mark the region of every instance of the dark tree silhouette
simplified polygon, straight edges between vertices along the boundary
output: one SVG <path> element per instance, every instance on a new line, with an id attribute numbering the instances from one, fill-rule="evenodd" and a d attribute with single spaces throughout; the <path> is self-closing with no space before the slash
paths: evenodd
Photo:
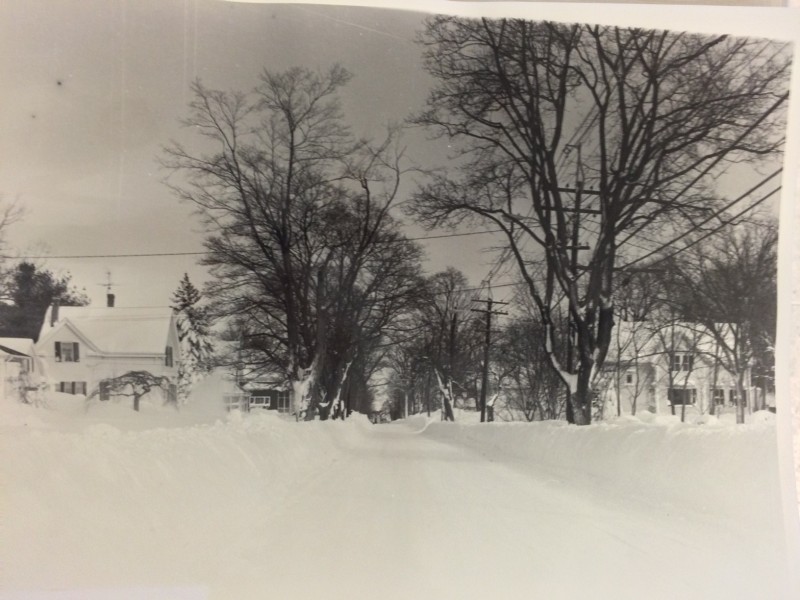
<path id="1" fill-rule="evenodd" d="M 10 274 L 8 295 L 13 304 L 0 306 L 0 328 L 4 336 L 30 338 L 36 340 L 39 334 L 47 307 L 55 301 L 64 306 L 84 306 L 89 304 L 89 298 L 73 285 L 69 274 L 58 276 L 29 262 L 22 261 Z"/>
<path id="2" fill-rule="evenodd" d="M 206 263 L 215 278 L 204 291 L 213 304 L 215 316 L 234 318 L 241 340 L 235 360 L 248 366 L 243 376 L 273 375 L 291 384 L 293 413 L 313 418 L 318 411 L 323 417 L 340 401 L 347 377 L 360 370 L 360 380 L 375 368 L 369 356 L 419 288 L 419 248 L 404 238 L 390 212 L 400 184 L 403 149 L 397 145 L 394 131 L 380 144 L 354 140 L 342 119 L 336 92 L 351 78 L 347 71 L 337 66 L 321 74 L 297 67 L 280 73 L 265 71 L 252 94 L 220 92 L 195 83 L 188 124 L 209 140 L 211 151 L 198 155 L 175 143 L 168 149 L 165 164 L 183 178 L 174 188 L 180 198 L 195 205 L 208 229 Z"/>

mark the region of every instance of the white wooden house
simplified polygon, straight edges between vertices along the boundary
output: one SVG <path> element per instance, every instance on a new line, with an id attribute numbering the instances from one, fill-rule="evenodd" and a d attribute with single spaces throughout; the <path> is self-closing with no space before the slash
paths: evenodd
<path id="1" fill-rule="evenodd" d="M 113 306 L 113 295 L 106 307 L 61 307 L 54 305 L 47 310 L 35 350 L 46 371 L 44 375 L 51 390 L 75 394 L 89 394 L 98 387 L 102 380 L 117 377 L 131 371 L 147 371 L 157 376 L 167 376 L 172 383 L 166 393 L 171 400 L 175 398 L 180 347 L 174 314 L 170 308 L 126 308 Z"/>
<path id="2" fill-rule="evenodd" d="M 616 323 L 601 379 L 600 392 L 606 415 L 616 414 L 618 405 L 622 414 L 630 414 L 636 411 L 648 411 L 659 414 L 671 413 L 673 406 L 678 410 L 685 404 L 693 413 L 708 413 L 712 404 L 724 410 L 737 402 L 736 374 L 724 369 L 723 352 L 712 334 L 699 325 L 691 323 L 676 323 L 657 326 L 651 323 L 623 321 Z M 749 368 L 744 368 L 745 403 L 752 396 L 751 374 Z"/>

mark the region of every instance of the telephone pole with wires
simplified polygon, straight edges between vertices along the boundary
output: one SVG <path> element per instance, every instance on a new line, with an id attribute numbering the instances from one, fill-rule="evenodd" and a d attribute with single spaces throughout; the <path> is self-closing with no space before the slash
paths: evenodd
<path id="1" fill-rule="evenodd" d="M 576 144 L 566 146 L 564 151 L 566 156 L 574 150 L 576 151 L 576 165 L 575 188 L 560 187 L 559 191 L 574 194 L 574 207 L 570 208 L 552 209 L 573 213 L 571 238 L 570 244 L 561 246 L 563 250 L 570 250 L 570 267 L 572 278 L 572 285 L 577 286 L 577 281 L 581 274 L 581 270 L 578 261 L 578 251 L 591 249 L 588 245 L 580 245 L 579 241 L 581 214 L 600 214 L 599 210 L 582 207 L 582 194 L 599 195 L 598 190 L 584 190 L 584 177 L 581 150 L 581 141 Z M 566 370 L 571 373 L 573 369 L 575 339 L 575 325 L 573 321 L 572 313 L 568 306 L 567 313 L 567 345 Z M 567 420 L 572 423 L 574 419 L 571 400 L 571 390 L 567 388 Z"/>
<path id="2" fill-rule="evenodd" d="M 486 422 L 486 402 L 488 383 L 489 360 L 490 354 L 491 335 L 492 315 L 507 315 L 508 312 L 493 310 L 493 304 L 505 305 L 509 302 L 497 301 L 493 300 L 491 296 L 491 289 L 489 286 L 489 297 L 486 299 L 476 299 L 475 302 L 481 302 L 486 304 L 486 309 L 471 309 L 472 312 L 481 313 L 485 313 L 485 332 L 484 351 L 482 375 L 482 382 L 480 394 L 481 422 Z"/>

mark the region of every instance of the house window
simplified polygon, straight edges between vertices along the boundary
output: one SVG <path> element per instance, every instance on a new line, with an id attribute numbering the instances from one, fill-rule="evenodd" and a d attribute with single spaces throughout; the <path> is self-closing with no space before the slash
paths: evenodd
<path id="1" fill-rule="evenodd" d="M 625 375 L 625 384 L 628 385 L 633 385 L 634 381 L 634 373 L 631 371 L 627 371 Z"/>
<path id="2" fill-rule="evenodd" d="M 724 405 L 725 401 L 725 388 L 713 388 L 713 401 L 715 405 L 719 406 Z"/>
<path id="3" fill-rule="evenodd" d="M 251 396 L 250 403 L 251 407 L 262 408 L 269 409 L 271 404 L 269 396 Z"/>
<path id="4" fill-rule="evenodd" d="M 75 342 L 55 342 L 55 358 L 56 362 L 79 362 L 79 343 Z"/>
<path id="5" fill-rule="evenodd" d="M 692 405 L 696 403 L 697 395 L 697 390 L 693 388 L 670 388 L 668 391 L 668 396 L 669 402 L 673 405 Z"/>
<path id="6" fill-rule="evenodd" d="M 86 382 L 81 381 L 79 382 L 71 381 L 73 382 L 59 382 L 58 386 L 58 391 L 64 393 L 75 395 L 77 394 L 86 395 Z"/>
<path id="7" fill-rule="evenodd" d="M 290 411 L 289 392 L 287 391 L 279 391 L 278 394 L 278 411 L 282 413 L 287 413 Z"/>
<path id="8" fill-rule="evenodd" d="M 693 370 L 693 355 L 690 353 L 675 353 L 672 355 L 671 368 L 672 371 L 684 371 L 689 372 Z"/>
<path id="9" fill-rule="evenodd" d="M 165 350 L 165 366 L 168 367 L 173 367 L 174 362 L 173 355 L 173 350 L 171 346 L 167 346 Z"/>

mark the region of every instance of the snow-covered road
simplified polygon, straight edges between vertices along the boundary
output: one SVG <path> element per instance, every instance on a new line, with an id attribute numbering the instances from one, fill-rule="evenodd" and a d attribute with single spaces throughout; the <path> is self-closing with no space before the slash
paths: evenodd
<path id="1" fill-rule="evenodd" d="M 417 435 L 406 428 L 375 428 L 342 451 L 330 468 L 308 480 L 288 498 L 277 513 L 255 522 L 250 544 L 241 546 L 242 561 L 262 553 L 265 539 L 281 552 L 269 562 L 269 574 L 263 578 L 271 593 L 280 598 L 579 598 L 638 599 L 781 598 L 782 559 L 779 535 L 774 546 L 761 544 L 762 535 L 703 518 L 692 518 L 691 510 L 668 513 L 633 502 L 618 504 L 619 498 L 598 498 L 538 470 Z M 233 589 L 240 582 L 236 573 L 223 587 Z"/>
<path id="2" fill-rule="evenodd" d="M 739 514 L 701 510 L 702 498 L 684 507 L 633 491 L 618 478 L 579 477 L 568 469 L 553 468 L 554 462 L 516 459 L 501 447 L 440 434 L 443 428 L 408 425 L 372 426 L 363 423 L 294 425 L 271 418 L 201 427 L 127 431 L 97 424 L 82 432 L 17 434 L 5 439 L 19 460 L 4 467 L 3 478 L 9 481 L 7 539 L 2 555 L 6 597 L 22 597 L 21 590 L 50 590 L 34 598 L 158 598 L 236 598 L 408 599 L 412 598 L 639 599 L 790 599 L 782 524 L 770 491 L 765 491 L 766 505 L 744 507 Z M 764 432 L 750 432 L 747 443 L 756 447 Z M 758 499 L 743 486 L 743 502 Z"/>

